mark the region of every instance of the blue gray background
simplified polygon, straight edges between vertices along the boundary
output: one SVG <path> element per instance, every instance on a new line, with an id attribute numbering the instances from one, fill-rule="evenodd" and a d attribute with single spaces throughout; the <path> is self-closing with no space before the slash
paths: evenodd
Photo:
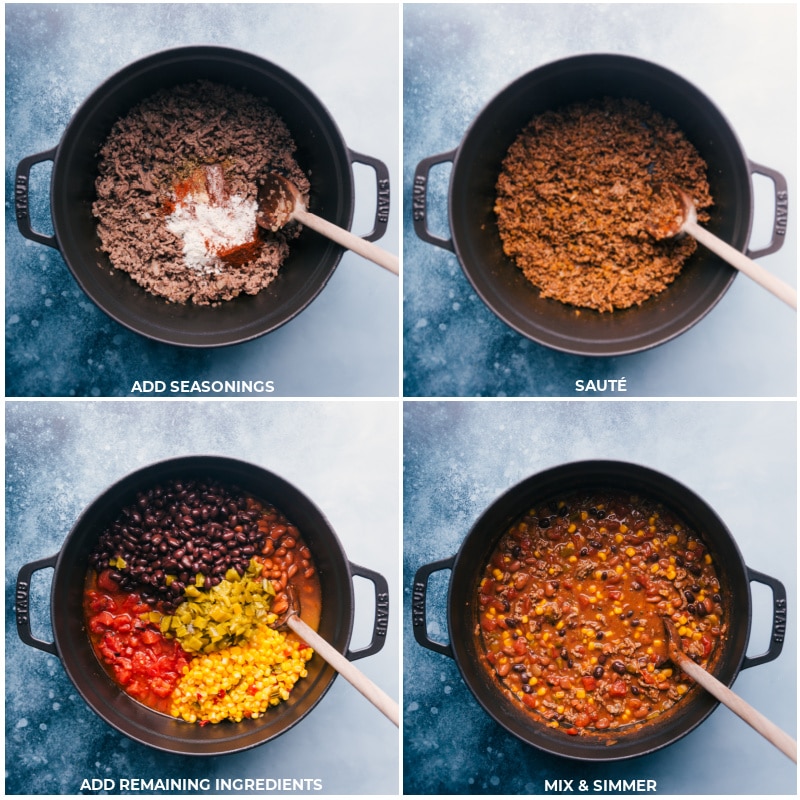
<path id="1" fill-rule="evenodd" d="M 127 64 L 153 52 L 182 45 L 215 44 L 255 53 L 292 73 L 322 101 L 351 149 L 383 160 L 389 169 L 394 192 L 390 226 L 380 245 L 397 254 L 399 245 L 399 10 L 396 5 L 238 4 L 154 4 L 15 4 L 6 6 L 6 195 L 12 198 L 14 173 L 20 158 L 55 147 L 77 107 L 101 82 Z M 57 251 L 25 240 L 16 229 L 12 204 L 6 207 L 6 363 L 8 396 L 126 396 L 137 379 L 273 379 L 278 396 L 397 396 L 399 389 L 399 282 L 395 276 L 347 251 L 326 288 L 305 311 L 278 331 L 248 343 L 210 351 L 183 349 L 152 342 L 111 321 L 83 294 Z M 353 232 L 363 235 L 372 229 L 376 193 L 374 171 L 357 164 Z M 49 215 L 49 163 L 32 173 L 32 216 L 35 229 L 52 233 Z"/>
<path id="2" fill-rule="evenodd" d="M 607 360 L 562 354 L 529 341 L 506 326 L 483 304 L 462 272 L 455 255 L 417 239 L 411 225 L 411 188 L 414 170 L 421 159 L 457 148 L 471 123 L 491 99 L 515 79 L 543 64 L 578 53 L 603 52 L 636 55 L 676 72 L 702 90 L 726 116 L 750 159 L 782 172 L 788 181 L 790 208 L 796 208 L 796 6 L 767 4 L 480 4 L 405 4 L 404 13 L 404 392 L 405 396 L 575 396 L 575 379 L 627 378 L 627 396 L 796 396 L 796 312 L 741 275 L 717 307 L 692 330 L 654 350 Z M 429 228 L 438 236 L 449 237 L 446 205 L 450 164 L 432 170 L 428 202 Z M 792 214 L 782 250 L 759 261 L 764 267 L 796 286 L 796 214 Z M 772 219 L 771 185 L 761 178 L 753 185 L 756 194 L 753 248 L 768 242 Z"/>
<path id="3" fill-rule="evenodd" d="M 16 635 L 13 610 L 15 577 L 21 565 L 56 553 L 82 510 L 112 483 L 135 469 L 162 459 L 191 454 L 219 454 L 257 464 L 285 478 L 305 494 L 326 514 L 350 561 L 381 573 L 390 585 L 390 617 L 385 646 L 378 654 L 358 660 L 356 665 L 392 697 L 399 698 L 399 420 L 396 402 L 370 401 L 253 403 L 245 401 L 68 401 L 6 402 L 6 504 L 5 789 L 8 794 L 78 794 L 83 778 L 257 777 L 276 778 L 321 778 L 324 794 L 397 794 L 399 783 L 399 736 L 396 727 L 341 678 L 337 678 L 324 698 L 300 723 L 274 741 L 240 754 L 199 759 L 173 756 L 140 745 L 115 732 L 86 706 L 55 657 L 24 645 Z M 355 624 L 351 644 L 353 650 L 367 645 L 371 636 L 374 608 L 372 584 L 356 578 Z M 31 616 L 36 637 L 52 641 L 49 623 L 49 571 L 35 575 Z"/>
<path id="4" fill-rule="evenodd" d="M 415 571 L 421 566 L 454 555 L 479 515 L 502 493 L 530 475 L 566 462 L 602 458 L 642 464 L 673 477 L 704 499 L 727 524 L 749 567 L 780 579 L 787 588 L 789 617 L 784 648 L 777 660 L 741 671 L 732 689 L 794 737 L 796 729 L 797 642 L 796 629 L 796 407 L 794 402 L 683 401 L 569 402 L 507 400 L 490 402 L 407 401 L 404 406 L 404 790 L 410 794 L 544 794 L 544 780 L 579 779 L 655 779 L 659 795 L 796 794 L 796 765 L 725 708 L 720 707 L 695 731 L 664 750 L 630 761 L 594 766 L 547 755 L 517 740 L 490 719 L 467 688 L 454 661 L 417 645 L 411 628 L 410 597 Z M 445 611 L 448 571 L 434 574 L 427 599 L 429 636 L 437 641 L 448 642 Z M 772 617 L 770 592 L 753 583 L 753 623 L 748 654 L 765 652 Z"/>

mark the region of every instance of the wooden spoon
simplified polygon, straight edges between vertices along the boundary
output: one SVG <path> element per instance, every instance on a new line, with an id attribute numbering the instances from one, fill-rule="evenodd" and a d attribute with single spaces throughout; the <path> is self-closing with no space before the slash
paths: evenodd
<path id="1" fill-rule="evenodd" d="M 258 181 L 258 201 L 259 209 L 256 220 L 260 227 L 275 232 L 292 220 L 300 223 L 395 274 L 399 274 L 399 262 L 398 258 L 372 243 L 308 211 L 297 187 L 285 177 L 275 173 L 269 173 Z"/>
<path id="2" fill-rule="evenodd" d="M 792 738 L 717 679 L 683 653 L 681 640 L 671 620 L 664 618 L 664 626 L 666 631 L 669 656 L 675 665 L 746 722 L 797 764 L 797 743 Z"/>
<path id="3" fill-rule="evenodd" d="M 671 238 L 685 233 L 690 235 L 729 264 L 742 272 L 796 310 L 797 306 L 797 295 L 796 290 L 766 270 L 757 263 L 698 224 L 695 206 L 691 197 L 676 185 L 669 183 L 663 183 L 657 188 L 653 212 L 645 226 L 648 233 L 656 239 Z"/>
<path id="4" fill-rule="evenodd" d="M 269 626 L 277 629 L 285 626 L 290 628 L 309 645 L 329 664 L 398 727 L 400 720 L 399 705 L 311 627 L 300 618 L 297 608 L 298 603 L 292 586 L 288 585 L 286 593 L 289 599 L 289 608 Z"/>

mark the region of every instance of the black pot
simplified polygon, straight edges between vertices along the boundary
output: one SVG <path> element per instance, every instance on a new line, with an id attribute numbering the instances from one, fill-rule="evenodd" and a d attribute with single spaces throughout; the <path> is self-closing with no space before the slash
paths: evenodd
<path id="1" fill-rule="evenodd" d="M 556 755 L 587 761 L 613 761 L 646 754 L 671 744 L 698 726 L 716 707 L 719 701 L 695 686 L 672 710 L 631 730 L 627 735 L 618 730 L 609 735 L 571 736 L 547 726 L 508 698 L 484 665 L 474 636 L 477 619 L 475 594 L 486 563 L 504 530 L 532 505 L 579 489 L 624 490 L 639 493 L 662 502 L 703 538 L 712 553 L 727 605 L 725 610 L 730 631 L 711 669 L 717 678 L 730 687 L 740 670 L 775 659 L 782 650 L 787 610 L 785 589 L 779 581 L 747 567 L 727 527 L 711 508 L 688 488 L 664 475 L 647 468 L 622 462 L 588 461 L 559 466 L 524 480 L 496 500 L 477 520 L 455 556 L 419 567 L 413 582 L 413 628 L 416 640 L 425 647 L 454 659 L 469 689 L 490 716 L 508 731 L 529 744 Z M 769 586 L 773 596 L 772 634 L 767 652 L 756 656 L 746 656 L 751 623 L 750 583 L 754 581 Z M 426 596 L 430 574 L 444 570 L 451 570 L 447 604 L 449 644 L 432 640 L 427 633 Z"/>
<path id="2" fill-rule="evenodd" d="M 23 642 L 59 657 L 70 679 L 91 708 L 110 725 L 136 741 L 161 750 L 184 755 L 220 755 L 244 750 L 271 740 L 300 722 L 318 703 L 330 687 L 337 673 L 316 654 L 308 664 L 308 676 L 296 685 L 289 699 L 257 719 L 246 719 L 239 723 L 202 726 L 189 724 L 148 709 L 120 690 L 97 660 L 85 629 L 82 596 L 89 555 L 102 531 L 136 495 L 136 491 L 173 478 L 212 478 L 238 486 L 257 498 L 275 505 L 299 528 L 312 554 L 321 579 L 322 605 L 319 633 L 352 661 L 376 653 L 383 647 L 388 623 L 388 589 L 386 580 L 376 572 L 349 562 L 335 533 L 321 511 L 301 492 L 281 478 L 261 468 L 236 460 L 213 456 L 188 456 L 153 464 L 132 473 L 107 489 L 86 508 L 71 530 L 58 554 L 27 564 L 19 570 L 16 594 L 17 630 Z M 54 642 L 39 641 L 31 633 L 29 593 L 32 573 L 53 567 L 50 614 Z M 354 615 L 353 575 L 365 578 L 374 585 L 375 611 L 370 644 L 359 650 L 349 650 Z"/>
<path id="3" fill-rule="evenodd" d="M 544 299 L 503 251 L 494 211 L 495 185 L 505 153 L 526 124 L 538 113 L 574 102 L 605 96 L 630 97 L 649 103 L 654 109 L 675 120 L 709 166 L 708 179 L 715 202 L 707 227 L 722 239 L 755 259 L 778 250 L 783 243 L 786 223 L 787 183 L 779 173 L 748 161 L 732 128 L 710 100 L 683 78 L 659 66 L 629 56 L 596 54 L 571 57 L 538 68 L 516 80 L 495 97 L 472 123 L 457 149 L 423 159 L 416 167 L 413 190 L 413 220 L 416 233 L 424 241 L 455 252 L 467 278 L 486 305 L 511 328 L 534 341 L 568 353 L 592 356 L 615 356 L 643 350 L 668 341 L 693 326 L 718 303 L 737 273 L 734 269 L 700 246 L 670 287 L 641 306 L 604 314 L 585 308 L 576 316 L 575 308 L 551 299 Z M 771 243 L 758 251 L 747 250 L 753 215 L 752 173 L 762 174 L 773 180 L 775 195 L 775 221 Z M 433 165 L 452 161 L 448 200 L 450 240 L 434 235 L 427 227 L 428 177 Z"/>
<path id="4" fill-rule="evenodd" d="M 171 304 L 146 292 L 124 272 L 113 271 L 107 255 L 101 251 L 92 211 L 99 150 L 117 119 L 157 90 L 200 79 L 220 82 L 265 98 L 286 123 L 297 145 L 296 160 L 312 180 L 310 206 L 317 214 L 348 230 L 352 222 L 354 203 L 353 161 L 369 165 L 376 172 L 377 199 L 374 230 L 363 238 L 373 241 L 384 235 L 388 224 L 389 180 L 387 167 L 380 161 L 348 149 L 332 117 L 310 90 L 282 68 L 251 54 L 219 47 L 193 46 L 157 53 L 127 66 L 96 89 L 78 109 L 56 148 L 22 159 L 17 169 L 15 189 L 16 215 L 20 232 L 27 238 L 58 249 L 82 289 L 108 316 L 132 330 L 157 341 L 190 347 L 212 347 L 243 342 L 275 330 L 307 307 L 327 284 L 344 251 L 328 239 L 307 230 L 291 244 L 291 253 L 277 279 L 265 290 L 254 296 L 241 296 L 215 307 Z M 50 207 L 54 237 L 32 230 L 29 215 L 29 174 L 32 166 L 43 161 L 53 161 L 50 191 Z"/>

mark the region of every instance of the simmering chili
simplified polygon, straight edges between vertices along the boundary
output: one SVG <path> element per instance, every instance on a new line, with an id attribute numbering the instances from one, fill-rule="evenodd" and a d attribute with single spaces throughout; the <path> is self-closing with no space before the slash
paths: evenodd
<path id="1" fill-rule="evenodd" d="M 706 666 L 727 629 L 720 585 L 711 554 L 700 537 L 663 505 L 642 497 L 610 492 L 588 492 L 571 495 L 533 507 L 504 532 L 489 559 L 477 590 L 478 610 L 476 633 L 489 666 L 506 691 L 545 724 L 571 734 L 616 729 L 658 716 L 678 702 L 693 684 L 669 659 L 662 618 L 669 617 L 675 623 L 687 655 Z"/>

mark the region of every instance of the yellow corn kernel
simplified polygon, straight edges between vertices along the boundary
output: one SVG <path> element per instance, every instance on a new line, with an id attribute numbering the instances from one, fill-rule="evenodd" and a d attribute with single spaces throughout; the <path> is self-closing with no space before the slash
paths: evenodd
<path id="1" fill-rule="evenodd" d="M 578 559 L 577 560 L 577 556 L 573 555 L 571 555 L 570 557 L 569 555 L 568 561 L 571 563 L 576 563 Z"/>
<path id="2" fill-rule="evenodd" d="M 688 690 L 688 686 L 684 684 L 679 684 L 676 688 L 677 692 L 681 695 L 685 694 Z"/>
<path id="3" fill-rule="evenodd" d="M 655 574 L 659 569 L 659 565 L 657 563 L 653 563 L 655 564 L 652 564 L 650 569 L 651 573 Z"/>
<path id="4" fill-rule="evenodd" d="M 616 543 L 619 544 L 623 541 L 624 538 L 621 533 L 617 533 L 614 538 Z"/>
<path id="5" fill-rule="evenodd" d="M 576 692 L 576 697 L 579 699 L 585 699 L 586 695 L 586 691 L 583 689 L 577 689 Z"/>
<path id="6" fill-rule="evenodd" d="M 636 549 L 631 546 L 630 546 L 626 548 L 625 553 L 628 557 L 632 557 L 637 554 L 636 553 Z"/>
<path id="7" fill-rule="evenodd" d="M 626 524 L 621 524 L 619 528 L 619 531 L 624 534 L 625 533 L 629 530 Z"/>
<path id="8" fill-rule="evenodd" d="M 577 529 L 576 525 L 573 523 L 571 523 L 568 528 L 568 533 L 574 533 Z"/>
<path id="9" fill-rule="evenodd" d="M 545 687 L 541 687 L 537 690 L 536 694 L 539 696 L 543 696 L 545 695 L 547 691 Z"/>
<path id="10" fill-rule="evenodd" d="M 536 676 L 532 676 L 528 681 L 528 685 L 533 686 L 537 685 L 538 681 L 538 679 Z"/>

